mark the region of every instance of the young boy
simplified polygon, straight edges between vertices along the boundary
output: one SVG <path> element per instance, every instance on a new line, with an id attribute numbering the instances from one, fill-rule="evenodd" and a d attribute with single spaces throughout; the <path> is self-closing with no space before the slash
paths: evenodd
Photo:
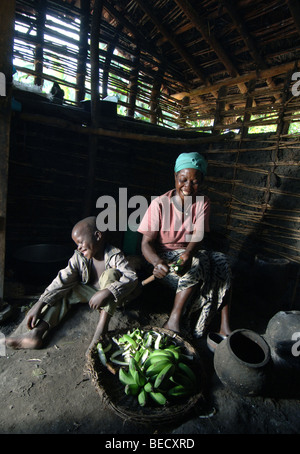
<path id="1" fill-rule="evenodd" d="M 58 275 L 46 289 L 37 302 L 30 310 L 27 315 L 27 326 L 30 331 L 21 336 L 6 338 L 6 345 L 15 348 L 37 349 L 42 347 L 44 337 L 48 330 L 58 325 L 73 303 L 88 302 L 90 307 L 100 311 L 100 317 L 89 349 L 95 344 L 101 335 L 107 332 L 110 319 L 118 305 L 127 298 L 137 286 L 138 280 L 136 273 L 129 265 L 122 252 L 117 248 L 106 243 L 105 235 L 96 228 L 96 217 L 89 217 L 79 221 L 72 229 L 72 239 L 77 245 L 77 249 L 70 259 L 66 268 L 59 271 Z"/>

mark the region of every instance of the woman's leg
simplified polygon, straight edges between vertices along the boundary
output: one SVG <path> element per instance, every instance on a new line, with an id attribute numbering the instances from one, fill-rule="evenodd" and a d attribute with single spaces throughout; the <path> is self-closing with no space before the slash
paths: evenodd
<path id="1" fill-rule="evenodd" d="M 173 307 L 168 320 L 164 327 L 164 328 L 169 329 L 175 332 L 180 333 L 180 324 L 182 315 L 187 302 L 193 294 L 196 288 L 196 284 L 195 286 L 190 287 L 177 293 L 175 297 Z"/>
<path id="2" fill-rule="evenodd" d="M 225 295 L 223 301 L 223 306 L 221 312 L 221 320 L 220 329 L 219 333 L 228 336 L 231 332 L 230 323 L 229 325 L 230 308 L 232 289 L 230 288 Z"/>

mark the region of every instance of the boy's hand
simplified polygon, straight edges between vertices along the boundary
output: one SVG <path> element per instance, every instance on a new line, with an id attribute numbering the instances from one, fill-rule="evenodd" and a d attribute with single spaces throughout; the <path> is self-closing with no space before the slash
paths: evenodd
<path id="1" fill-rule="evenodd" d="M 40 315 L 42 309 L 45 304 L 42 302 L 38 302 L 40 303 L 36 303 L 28 312 L 27 317 L 27 326 L 30 330 L 34 328 L 36 324 L 38 319 L 39 319 Z"/>
<path id="2" fill-rule="evenodd" d="M 107 289 L 103 289 L 96 292 L 92 297 L 89 302 L 89 305 L 91 309 L 97 310 L 99 309 L 106 304 L 107 300 L 112 297 L 112 293 Z"/>

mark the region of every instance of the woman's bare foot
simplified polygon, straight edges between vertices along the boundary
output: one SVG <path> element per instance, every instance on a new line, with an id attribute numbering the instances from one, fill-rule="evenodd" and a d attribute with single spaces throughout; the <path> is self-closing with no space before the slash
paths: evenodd
<path id="1" fill-rule="evenodd" d="M 165 323 L 166 324 L 162 326 L 164 327 L 162 328 L 170 330 L 178 334 L 180 334 L 180 329 L 178 325 L 177 324 L 173 324 L 169 321 Z"/>
<path id="2" fill-rule="evenodd" d="M 43 343 L 41 331 L 36 328 L 33 328 L 32 330 L 27 333 L 24 334 L 16 337 L 10 337 L 6 338 L 6 346 L 11 347 L 15 349 L 37 349 L 41 348 Z"/>

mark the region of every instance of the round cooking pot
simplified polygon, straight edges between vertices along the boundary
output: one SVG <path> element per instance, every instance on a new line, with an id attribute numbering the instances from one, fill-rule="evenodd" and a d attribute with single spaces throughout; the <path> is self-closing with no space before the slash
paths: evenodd
<path id="1" fill-rule="evenodd" d="M 268 345 L 262 337 L 253 331 L 245 329 L 239 329 L 234 331 L 216 347 L 214 357 L 214 365 L 216 373 L 223 384 L 238 394 L 247 396 L 262 395 L 265 391 L 268 379 L 270 364 L 270 350 Z"/>
<path id="2" fill-rule="evenodd" d="M 300 311 L 279 311 L 270 319 L 264 336 L 270 347 L 272 361 L 274 365 L 273 386 L 275 392 L 286 395 L 295 396 L 300 396 L 299 384 L 300 380 Z"/>
<path id="3" fill-rule="evenodd" d="M 300 337 L 300 311 L 278 311 L 269 321 L 265 334 L 265 338 L 271 349 L 271 355 L 275 365 L 300 369 L 300 349 L 298 340 Z"/>
<path id="4" fill-rule="evenodd" d="M 72 254 L 72 250 L 68 247 L 56 244 L 36 244 L 25 246 L 16 251 L 14 255 L 14 259 L 18 276 L 20 280 L 29 280 L 42 283 L 50 283 L 52 279 L 56 276 L 59 270 L 66 267 L 68 263 L 68 261 Z"/>

